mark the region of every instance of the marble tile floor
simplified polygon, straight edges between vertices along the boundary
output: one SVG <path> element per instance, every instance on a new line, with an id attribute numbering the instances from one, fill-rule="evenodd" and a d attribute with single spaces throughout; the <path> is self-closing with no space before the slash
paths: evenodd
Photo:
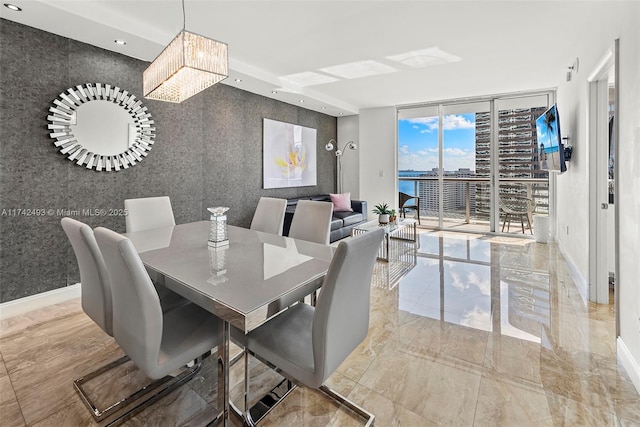
<path id="1" fill-rule="evenodd" d="M 541 244 L 527 238 L 500 237 L 421 230 L 414 265 L 398 282 L 387 286 L 372 286 L 370 334 L 328 381 L 329 385 L 376 415 L 376 426 L 640 426 L 640 397 L 622 367 L 616 362 L 613 307 L 588 303 L 554 244 Z M 72 380 L 122 355 L 120 348 L 82 312 L 78 299 L 4 320 L 0 326 L 0 426 L 73 426 L 96 425 L 73 389 Z M 203 425 L 217 413 L 212 404 L 216 397 L 215 358 L 208 358 L 201 372 L 187 384 L 124 424 L 134 426 Z M 260 424 L 264 426 L 362 426 L 361 420 L 315 391 L 298 388 Z M 278 377 L 252 358 L 252 399 L 278 381 Z M 106 380 L 126 379 L 120 383 L 96 387 L 102 394 L 112 398 L 119 389 L 143 380 L 133 366 L 124 366 L 124 371 Z M 231 373 L 232 399 L 240 404 L 244 363 L 236 364 Z M 375 274 L 384 275 L 384 267 L 378 267 Z"/>

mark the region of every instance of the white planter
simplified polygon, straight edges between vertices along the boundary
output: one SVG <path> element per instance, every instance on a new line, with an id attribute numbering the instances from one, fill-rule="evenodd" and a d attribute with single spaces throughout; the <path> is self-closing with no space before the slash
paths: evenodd
<path id="1" fill-rule="evenodd" d="M 535 241 L 542 243 L 547 243 L 549 239 L 549 217 L 545 215 L 534 215 L 533 218 L 533 229 Z"/>
<path id="2" fill-rule="evenodd" d="M 387 214 L 383 214 L 379 215 L 379 223 L 381 224 L 385 224 L 389 223 L 389 215 Z"/>

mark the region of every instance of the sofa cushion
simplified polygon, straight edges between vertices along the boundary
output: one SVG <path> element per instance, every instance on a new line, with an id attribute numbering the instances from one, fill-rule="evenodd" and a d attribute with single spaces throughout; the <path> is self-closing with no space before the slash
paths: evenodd
<path id="1" fill-rule="evenodd" d="M 351 200 L 351 208 L 355 211 L 351 212 L 338 212 L 334 211 L 331 224 L 330 243 L 349 235 L 351 228 L 360 223 L 365 221 L 367 216 L 367 201 Z M 287 200 L 283 230 L 283 235 L 288 236 L 291 224 L 298 200 L 310 200 L 331 202 L 329 194 L 319 194 L 321 195 L 303 196 Z"/>
<path id="2" fill-rule="evenodd" d="M 335 220 L 335 218 L 339 218 L 343 220 L 343 226 L 347 226 L 355 224 L 363 221 L 363 216 L 361 213 L 353 212 L 334 212 L 333 216 Z"/>
<path id="3" fill-rule="evenodd" d="M 334 216 L 331 222 L 331 229 L 332 231 L 335 230 L 342 228 L 344 225 L 344 223 L 342 219 L 341 218 L 337 218 Z"/>
<path id="4" fill-rule="evenodd" d="M 299 200 L 310 200 L 310 197 L 306 196 L 301 197 L 291 199 L 287 199 L 287 206 L 293 206 L 294 210 Z"/>
<path id="5" fill-rule="evenodd" d="M 351 201 L 350 192 L 345 193 L 337 194 L 330 193 L 330 198 L 333 204 L 334 208 L 334 212 L 353 212 L 351 205 Z"/>

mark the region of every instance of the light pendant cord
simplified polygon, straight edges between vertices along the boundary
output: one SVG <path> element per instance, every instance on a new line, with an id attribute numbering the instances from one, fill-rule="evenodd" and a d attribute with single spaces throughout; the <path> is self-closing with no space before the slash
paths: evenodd
<path id="1" fill-rule="evenodd" d="M 182 4 L 183 20 L 183 31 L 187 30 L 186 29 L 186 19 L 185 6 L 185 2 L 186 1 L 182 0 Z"/>

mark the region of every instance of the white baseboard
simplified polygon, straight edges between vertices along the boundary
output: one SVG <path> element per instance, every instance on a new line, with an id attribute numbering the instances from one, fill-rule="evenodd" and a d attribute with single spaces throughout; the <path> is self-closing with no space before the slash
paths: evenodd
<path id="1" fill-rule="evenodd" d="M 0 304 L 0 320 L 2 320 L 18 315 L 52 305 L 67 301 L 81 296 L 81 291 L 80 282 L 76 284 L 61 288 L 29 296 Z"/>
<path id="2" fill-rule="evenodd" d="M 560 242 L 558 242 L 558 248 L 563 256 L 570 271 L 571 276 L 575 283 L 578 290 L 585 301 L 589 301 L 589 286 L 587 278 L 583 276 L 579 269 L 576 266 L 572 259 L 565 251 L 562 246 Z"/>
<path id="3" fill-rule="evenodd" d="M 617 352 L 618 358 L 625 369 L 627 373 L 631 379 L 637 391 L 640 393 L 640 361 L 635 360 L 632 355 L 630 351 L 623 341 L 621 337 L 617 337 Z"/>

